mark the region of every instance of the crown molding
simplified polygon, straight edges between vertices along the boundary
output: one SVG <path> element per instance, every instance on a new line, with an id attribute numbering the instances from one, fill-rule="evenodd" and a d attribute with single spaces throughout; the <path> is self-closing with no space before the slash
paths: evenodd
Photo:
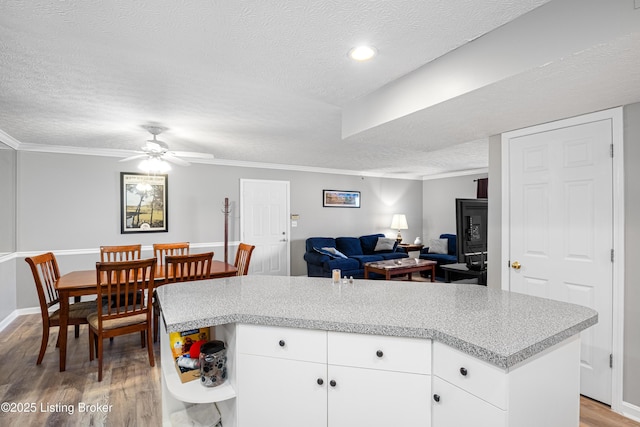
<path id="1" fill-rule="evenodd" d="M 1 130 L 0 131 L 0 142 L 1 142 L 16 150 L 22 145 L 19 141 L 11 136 L 5 132 Z"/>
<path id="2" fill-rule="evenodd" d="M 423 176 L 422 179 L 424 181 L 437 179 L 450 178 L 455 177 L 472 175 L 481 174 L 488 174 L 488 168 L 482 168 L 478 169 L 464 170 L 458 171 L 445 173 Z"/>

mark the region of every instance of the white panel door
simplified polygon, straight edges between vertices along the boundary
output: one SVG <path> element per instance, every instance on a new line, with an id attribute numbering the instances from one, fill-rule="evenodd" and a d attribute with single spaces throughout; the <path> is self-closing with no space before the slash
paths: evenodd
<path id="1" fill-rule="evenodd" d="M 612 351 L 612 296 L 613 274 L 611 255 L 613 240 L 612 159 L 609 151 L 612 141 L 612 120 L 602 120 L 510 138 L 509 143 L 510 272 L 509 277 L 510 290 L 590 307 L 599 313 L 598 324 L 582 332 L 581 365 L 581 394 L 611 404 L 611 382 L 610 355 Z"/>
<path id="2" fill-rule="evenodd" d="M 253 251 L 250 265 L 249 274 L 278 275 L 288 276 L 290 271 L 289 260 L 290 247 L 289 242 L 289 182 L 285 181 L 255 180 L 241 180 L 240 190 L 241 194 L 241 236 L 242 242 L 257 246 Z"/>

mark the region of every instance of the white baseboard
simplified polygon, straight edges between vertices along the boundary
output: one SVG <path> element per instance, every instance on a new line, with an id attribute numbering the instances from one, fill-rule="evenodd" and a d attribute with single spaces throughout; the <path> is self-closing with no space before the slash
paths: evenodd
<path id="1" fill-rule="evenodd" d="M 622 408 L 621 406 L 622 411 L 621 414 L 628 418 L 629 418 L 635 421 L 640 422 L 640 407 L 627 402 L 622 401 Z"/>
<path id="2" fill-rule="evenodd" d="M 12 312 L 5 318 L 0 322 L 0 332 L 4 330 L 13 320 L 17 319 L 20 315 L 36 314 L 40 314 L 40 307 L 30 307 L 32 308 L 17 309 Z"/>

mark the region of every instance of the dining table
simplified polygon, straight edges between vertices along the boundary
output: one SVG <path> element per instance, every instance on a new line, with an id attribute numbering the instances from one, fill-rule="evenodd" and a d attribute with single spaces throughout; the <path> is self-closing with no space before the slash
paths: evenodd
<path id="1" fill-rule="evenodd" d="M 96 269 L 90 270 L 82 270 L 72 271 L 63 275 L 57 280 L 55 285 L 59 295 L 60 306 L 59 346 L 59 362 L 60 372 L 66 371 L 66 361 L 67 333 L 69 310 L 69 299 L 72 297 L 78 299 L 83 296 L 97 295 L 97 278 Z M 221 261 L 213 260 L 211 264 L 211 279 L 236 276 L 238 271 L 234 265 Z M 160 285 L 164 283 L 165 275 L 165 265 L 157 265 L 154 274 L 154 285 Z"/>

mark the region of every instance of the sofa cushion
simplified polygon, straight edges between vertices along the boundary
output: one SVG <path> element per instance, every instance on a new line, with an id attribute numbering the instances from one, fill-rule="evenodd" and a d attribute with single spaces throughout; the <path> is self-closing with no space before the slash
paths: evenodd
<path id="1" fill-rule="evenodd" d="M 440 234 L 439 238 L 448 240 L 448 254 L 457 256 L 457 244 L 456 246 L 457 236 L 454 234 Z"/>
<path id="2" fill-rule="evenodd" d="M 392 259 L 396 259 L 407 258 L 410 256 L 407 253 L 403 252 L 390 252 L 386 253 L 377 253 L 386 260 Z"/>
<path id="3" fill-rule="evenodd" d="M 336 248 L 341 252 L 347 256 L 350 257 L 359 255 L 363 255 L 362 247 L 358 238 L 352 237 L 339 237 L 335 239 L 336 243 Z"/>
<path id="4" fill-rule="evenodd" d="M 384 260 L 383 256 L 381 255 L 354 255 L 356 256 L 351 256 L 350 259 L 354 259 L 358 261 L 360 263 L 360 267 L 364 269 L 364 264 L 368 263 L 369 262 L 376 262 Z"/>
<path id="5" fill-rule="evenodd" d="M 306 252 L 313 252 L 315 247 L 319 248 L 328 247 L 336 247 L 336 243 L 334 238 L 324 237 L 311 237 L 306 240 Z"/>
<path id="6" fill-rule="evenodd" d="M 438 263 L 438 265 L 445 264 L 457 263 L 457 258 L 455 255 L 441 254 L 434 254 L 428 253 L 426 254 L 421 254 L 420 257 L 422 259 L 430 260 L 439 262 Z"/>
<path id="7" fill-rule="evenodd" d="M 428 253 L 431 254 L 448 254 L 448 239 L 430 239 L 429 244 Z"/>
<path id="8" fill-rule="evenodd" d="M 349 271 L 356 270 L 360 269 L 360 264 L 358 260 L 351 258 L 335 258 L 329 260 L 324 263 L 326 271 L 330 272 L 334 269 L 340 269 L 342 273 Z"/>
<path id="9" fill-rule="evenodd" d="M 360 243 L 362 250 L 362 254 L 373 254 L 375 250 L 376 245 L 379 238 L 385 238 L 385 234 L 378 233 L 377 234 L 365 235 L 359 237 Z"/>

